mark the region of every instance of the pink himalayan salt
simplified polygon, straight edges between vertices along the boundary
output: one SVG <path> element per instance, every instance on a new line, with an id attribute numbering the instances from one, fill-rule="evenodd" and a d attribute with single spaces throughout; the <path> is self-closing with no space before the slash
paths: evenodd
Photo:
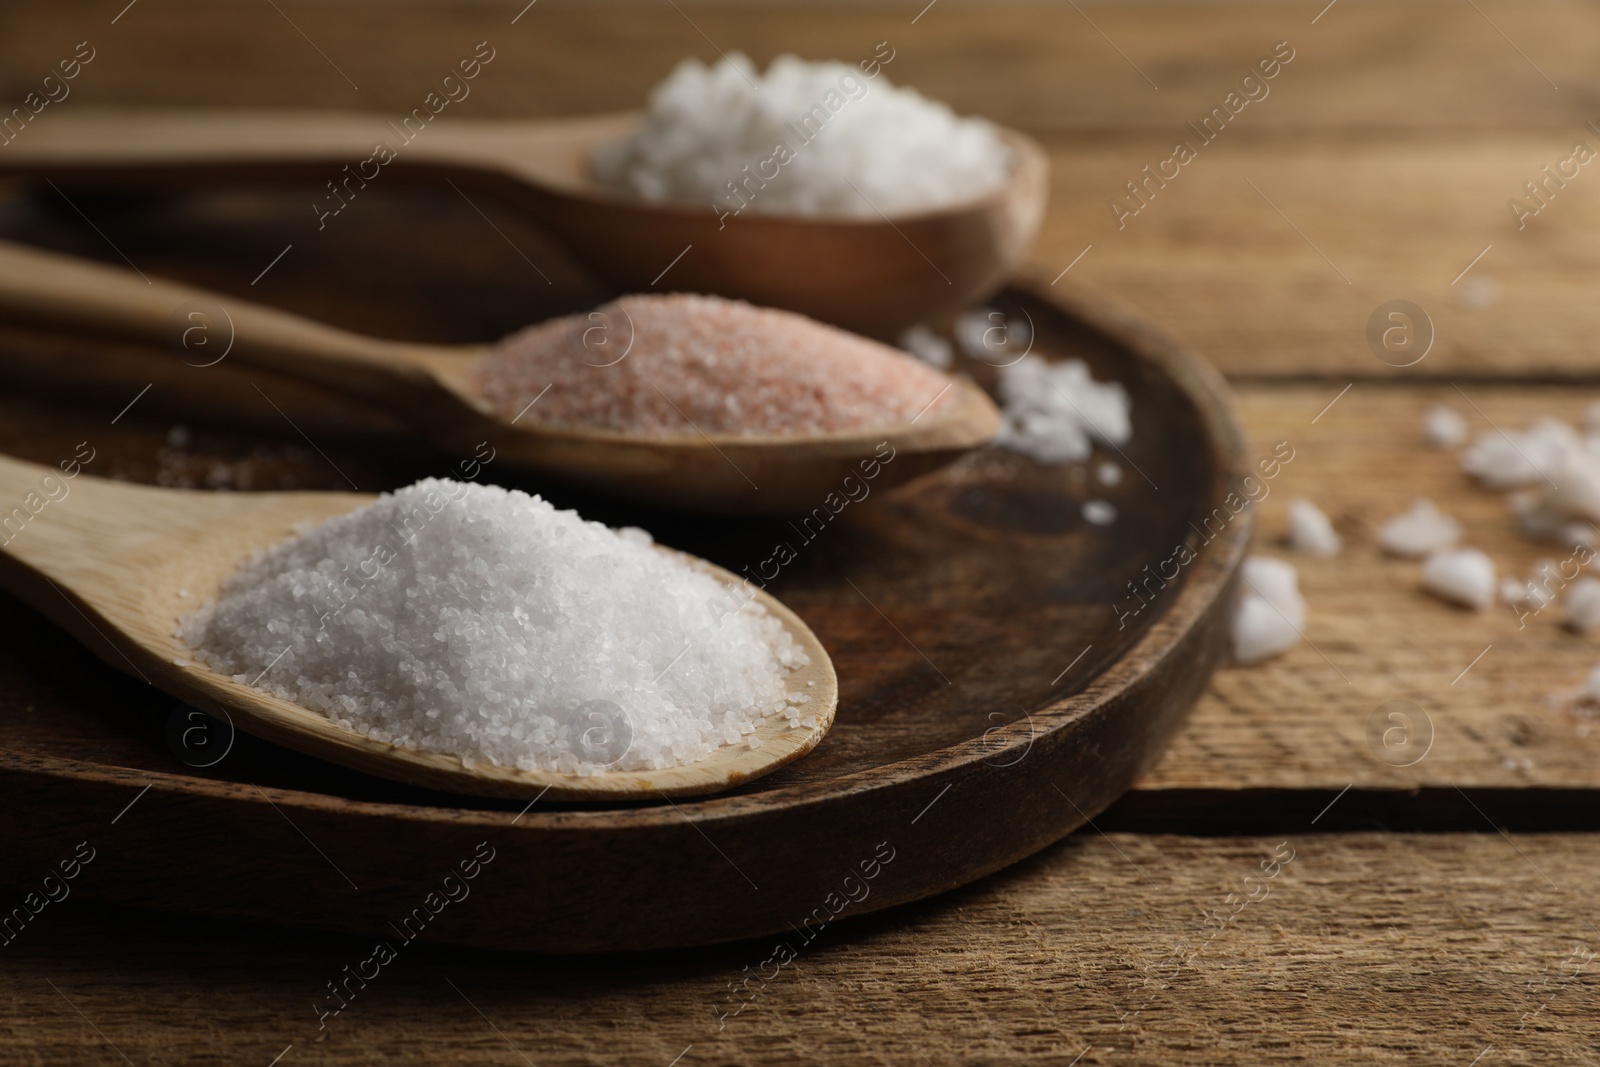
<path id="1" fill-rule="evenodd" d="M 476 369 L 479 392 L 507 419 L 515 418 L 547 385 L 551 388 L 523 418 L 545 424 L 667 436 L 719 433 L 745 435 L 798 435 L 867 429 L 907 423 L 950 402 L 949 379 L 893 348 L 793 313 L 711 296 L 672 294 L 626 296 L 591 312 L 544 322 L 504 339 L 481 358 Z"/>

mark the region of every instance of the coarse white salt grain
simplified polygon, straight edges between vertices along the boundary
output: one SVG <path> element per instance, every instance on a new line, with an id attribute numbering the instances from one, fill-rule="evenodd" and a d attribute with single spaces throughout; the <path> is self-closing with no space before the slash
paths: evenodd
<path id="1" fill-rule="evenodd" d="M 1085 502 L 1081 509 L 1082 517 L 1091 524 L 1104 526 L 1114 523 L 1117 517 L 1117 511 L 1114 505 L 1104 500 L 1096 499 Z"/>
<path id="2" fill-rule="evenodd" d="M 1337 555 L 1342 546 L 1342 542 L 1328 517 L 1310 501 L 1303 499 L 1294 499 L 1288 503 L 1288 543 L 1293 550 L 1309 555 L 1327 557 Z"/>
<path id="3" fill-rule="evenodd" d="M 1119 446 L 1131 440 L 1131 405 L 1125 388 L 1118 382 L 1095 382 L 1083 360 L 1073 359 L 1053 363 L 1031 354 L 999 370 L 999 391 L 1005 417 L 996 443 L 1047 464 L 1083 461 L 1090 455 L 1093 441 Z"/>
<path id="4" fill-rule="evenodd" d="M 1563 466 L 1568 453 L 1584 448 L 1583 441 L 1572 427 L 1558 418 L 1539 418 L 1524 431 L 1507 433 L 1494 429 L 1482 432 L 1460 458 L 1462 468 L 1477 479 L 1484 488 L 1503 489 L 1540 483 Z"/>
<path id="5" fill-rule="evenodd" d="M 657 769 L 692 763 L 747 737 L 771 715 L 800 718 L 786 696 L 785 677 L 809 659 L 785 627 L 756 601 L 684 558 L 653 549 L 642 536 L 625 536 L 520 491 L 431 479 L 380 497 L 370 505 L 318 525 L 248 561 L 227 580 L 218 599 L 183 619 L 177 633 L 211 669 L 325 715 L 340 726 L 380 741 L 502 766 L 586 774 L 605 769 Z"/>
<path id="6" fill-rule="evenodd" d="M 1568 627 L 1579 632 L 1590 632 L 1600 626 L 1600 579 L 1585 575 L 1574 582 L 1563 603 L 1564 621 Z"/>
<path id="7" fill-rule="evenodd" d="M 1110 460 L 1104 460 L 1096 468 L 1096 478 L 1104 486 L 1114 486 L 1121 483 L 1123 476 L 1123 471 L 1116 463 Z"/>
<path id="8" fill-rule="evenodd" d="M 789 54 L 774 59 L 763 76 L 743 54 L 734 53 L 712 68 L 687 58 L 650 93 L 647 113 L 633 136 L 595 149 L 590 172 L 598 183 L 643 200 L 708 205 L 722 213 L 752 212 L 789 215 L 863 218 L 933 209 L 981 196 L 1002 184 L 1010 170 L 1011 155 L 991 122 L 957 116 L 951 109 L 906 88 L 894 88 L 877 63 L 870 78 L 861 68 L 837 62 L 807 62 Z"/>
<path id="9" fill-rule="evenodd" d="M 1446 406 L 1436 404 L 1427 408 L 1423 415 L 1423 428 L 1424 436 L 1428 443 L 1439 448 L 1455 448 L 1464 443 L 1468 436 L 1468 426 L 1464 417 L 1454 410 Z"/>
<path id="10" fill-rule="evenodd" d="M 1566 582 L 1559 575 L 1555 560 L 1539 560 L 1533 567 L 1528 578 L 1524 580 L 1508 578 L 1502 581 L 1500 587 L 1501 598 L 1513 606 L 1526 606 L 1535 612 L 1540 611 L 1556 598 L 1557 592 Z"/>
<path id="11" fill-rule="evenodd" d="M 1299 642 L 1306 618 L 1306 604 L 1298 589 L 1297 574 L 1293 566 L 1285 561 L 1269 557 L 1250 556 L 1243 563 L 1241 592 L 1233 623 L 1234 660 L 1241 664 L 1255 663 L 1284 652 Z"/>
<path id="12" fill-rule="evenodd" d="M 1439 511 L 1429 499 L 1416 499 L 1410 511 L 1385 521 L 1379 532 L 1380 547 L 1389 554 L 1405 557 L 1420 557 L 1455 544 L 1462 532 L 1460 523 Z"/>
<path id="13" fill-rule="evenodd" d="M 794 435 L 873 429 L 905 424 L 951 403 L 950 379 L 897 349 L 793 313 L 711 296 L 669 294 L 626 296 L 589 313 L 550 320 L 508 337 L 487 351 L 474 366 L 478 391 L 507 419 L 648 435 L 697 437 L 702 433 Z"/>
<path id="14" fill-rule="evenodd" d="M 1495 568 L 1488 556 L 1476 549 L 1462 548 L 1436 551 L 1425 560 L 1422 570 L 1422 588 L 1445 600 L 1482 611 L 1493 603 L 1497 587 Z"/>

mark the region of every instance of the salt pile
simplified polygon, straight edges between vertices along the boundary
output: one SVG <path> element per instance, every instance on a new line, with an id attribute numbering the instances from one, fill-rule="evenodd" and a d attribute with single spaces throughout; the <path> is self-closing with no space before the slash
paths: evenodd
<path id="1" fill-rule="evenodd" d="M 1477 610 L 1482 610 L 1493 604 L 1497 587 L 1495 567 L 1489 557 L 1477 549 L 1461 548 L 1440 550 L 1429 556 L 1422 567 L 1422 587 L 1427 591 L 1446 600 Z"/>
<path id="2" fill-rule="evenodd" d="M 1241 573 L 1243 584 L 1233 623 L 1234 660 L 1241 664 L 1252 664 L 1284 652 L 1299 642 L 1306 619 L 1306 604 L 1299 591 L 1296 569 L 1285 561 L 1269 557 L 1252 556 L 1245 559 Z"/>
<path id="3" fill-rule="evenodd" d="M 999 370 L 999 390 L 1005 418 L 996 442 L 1043 463 L 1079 462 L 1088 458 L 1094 441 L 1116 446 L 1126 445 L 1131 437 L 1131 405 L 1125 388 L 1118 382 L 1095 382 L 1083 360 L 1073 359 L 1053 363 L 1031 354 Z"/>
<path id="4" fill-rule="evenodd" d="M 1313 556 L 1330 557 L 1338 554 L 1343 543 L 1326 514 L 1306 499 L 1294 499 L 1288 503 L 1288 539 L 1290 547 L 1297 552 Z"/>
<path id="5" fill-rule="evenodd" d="M 1379 543 L 1383 550 L 1393 555 L 1405 557 L 1420 557 L 1455 544 L 1462 532 L 1460 524 L 1437 509 L 1429 499 L 1417 499 L 1410 511 L 1386 521 L 1379 532 Z"/>
<path id="6" fill-rule="evenodd" d="M 597 148 L 591 160 L 592 177 L 602 185 L 647 201 L 711 205 L 721 218 L 748 208 L 756 213 L 863 218 L 932 209 L 980 196 L 1004 182 L 1010 155 L 992 124 L 980 119 L 958 117 L 947 106 L 927 100 L 914 90 L 894 88 L 875 62 L 860 69 L 840 62 L 807 62 L 790 55 L 777 57 L 762 76 L 746 56 L 735 53 L 713 68 L 687 58 L 650 95 L 647 112 L 638 130 L 627 139 Z"/>
<path id="7" fill-rule="evenodd" d="M 427 479 L 310 529 L 250 560 L 226 582 L 219 598 L 181 621 L 178 634 L 211 669 L 325 715 L 338 725 L 380 741 L 503 766 L 584 774 L 606 769 L 657 769 L 700 761 L 724 744 L 755 744 L 753 733 L 768 715 L 803 723 L 805 696 L 786 693 L 785 677 L 809 660 L 779 620 L 692 563 L 653 549 L 643 531 L 615 531 L 516 490 Z"/>
<path id="8" fill-rule="evenodd" d="M 625 296 L 590 313 L 547 321 L 508 337 L 481 357 L 476 368 L 477 389 L 506 419 L 515 419 L 537 399 L 524 418 L 548 424 L 663 436 L 715 433 L 747 435 L 800 435 L 891 427 L 941 409 L 951 399 L 949 378 L 896 349 L 793 313 L 711 296 L 672 294 Z"/>

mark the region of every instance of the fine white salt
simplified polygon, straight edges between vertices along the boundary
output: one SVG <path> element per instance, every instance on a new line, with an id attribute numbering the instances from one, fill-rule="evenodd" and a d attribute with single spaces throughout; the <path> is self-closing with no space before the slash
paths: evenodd
<path id="1" fill-rule="evenodd" d="M 218 599 L 183 619 L 177 633 L 211 669 L 325 715 L 338 725 L 380 741 L 504 766 L 575 773 L 664 768 L 701 761 L 721 746 L 745 742 L 769 715 L 807 722 L 786 689 L 786 674 L 808 660 L 786 628 L 752 599 L 688 560 L 653 549 L 641 530 L 622 534 L 519 491 L 430 478 L 312 528 L 250 560 L 226 582 Z"/>
<path id="2" fill-rule="evenodd" d="M 1096 478 L 1104 486 L 1114 486 L 1122 482 L 1123 474 L 1121 467 L 1111 460 L 1105 460 L 1096 466 Z"/>
<path id="3" fill-rule="evenodd" d="M 1255 663 L 1284 652 L 1299 642 L 1306 618 L 1306 604 L 1299 591 L 1296 569 L 1285 561 L 1270 557 L 1250 556 L 1243 562 L 1241 596 L 1233 621 L 1234 660 L 1241 664 Z"/>
<path id="4" fill-rule="evenodd" d="M 1083 360 L 1073 359 L 1053 363 L 1031 354 L 999 370 L 999 390 L 1004 419 L 997 443 L 1046 464 L 1084 461 L 1090 456 L 1093 441 L 1120 446 L 1131 440 L 1131 405 L 1125 388 L 1118 382 L 1095 382 Z"/>
<path id="5" fill-rule="evenodd" d="M 1567 593 L 1563 606 L 1565 624 L 1573 630 L 1586 633 L 1600 627 L 1600 579 L 1590 576 L 1585 576 L 1578 579 Z"/>
<path id="6" fill-rule="evenodd" d="M 1457 447 L 1464 443 L 1468 436 L 1468 426 L 1464 417 L 1454 410 L 1444 405 L 1432 405 L 1423 412 L 1423 430 L 1426 441 L 1435 447 L 1448 449 Z"/>
<path id="7" fill-rule="evenodd" d="M 1497 588 L 1495 568 L 1488 556 L 1476 549 L 1460 548 L 1437 551 L 1428 557 L 1422 568 L 1422 585 L 1423 589 L 1445 600 L 1482 611 L 1493 603 Z"/>
<path id="8" fill-rule="evenodd" d="M 1003 183 L 1010 166 L 1010 154 L 991 122 L 961 116 L 909 89 L 893 87 L 877 63 L 871 77 L 863 69 L 839 62 L 807 62 L 788 54 L 775 59 L 763 76 L 743 54 L 734 53 L 712 68 L 687 58 L 650 95 L 647 113 L 633 136 L 598 148 L 591 159 L 591 174 L 600 184 L 643 200 L 711 205 L 721 217 L 746 211 L 771 214 L 866 218 L 932 209 L 980 196 Z"/>
<path id="9" fill-rule="evenodd" d="M 1458 522 L 1438 510 L 1429 499 L 1417 499 L 1410 511 L 1387 520 L 1380 529 L 1379 542 L 1383 550 L 1393 555 L 1405 557 L 1420 557 L 1455 544 L 1462 532 Z"/>
<path id="10" fill-rule="evenodd" d="M 1310 501 L 1296 498 L 1288 503 L 1288 542 L 1292 549 L 1303 554 L 1324 557 L 1337 555 L 1343 544 L 1328 517 Z"/>

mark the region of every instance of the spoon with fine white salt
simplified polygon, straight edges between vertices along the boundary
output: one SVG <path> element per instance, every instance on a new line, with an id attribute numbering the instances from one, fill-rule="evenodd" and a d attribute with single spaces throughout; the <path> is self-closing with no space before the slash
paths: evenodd
<path id="1" fill-rule="evenodd" d="M 191 334 L 208 337 L 208 348 L 191 350 L 190 358 L 222 359 L 272 370 L 377 406 L 409 423 L 438 447 L 461 456 L 473 456 L 481 442 L 490 442 L 501 463 L 613 496 L 683 509 L 735 514 L 796 514 L 816 508 L 850 476 L 870 469 L 879 489 L 911 479 L 990 441 L 1000 427 L 1000 414 L 984 392 L 968 379 L 944 376 L 877 343 L 837 331 L 840 346 L 867 346 L 868 360 L 839 359 L 843 366 L 889 360 L 919 382 L 915 396 L 886 424 L 817 432 L 751 433 L 708 430 L 688 415 L 669 431 L 657 427 L 647 432 L 541 419 L 540 392 L 528 383 L 525 399 L 486 395 L 482 365 L 511 351 L 510 342 L 488 346 L 435 346 L 370 338 L 261 306 L 100 264 L 0 241 L 0 318 L 24 325 L 152 345 L 171 352 Z M 607 392 L 612 382 L 591 365 L 573 388 Z M 771 349 L 780 354 L 787 339 L 774 335 Z M 629 373 L 645 355 L 635 352 Z M 816 332 L 832 329 L 807 322 Z"/>
<path id="2" fill-rule="evenodd" d="M 785 677 L 787 689 L 807 695 L 802 722 L 792 726 L 783 715 L 767 717 L 754 733 L 758 748 L 744 741 L 715 749 L 702 761 L 662 770 L 604 771 L 589 775 L 518 769 L 382 742 L 345 728 L 316 712 L 209 669 L 175 635 L 180 619 L 217 596 L 227 578 L 256 552 L 289 540 L 298 525 L 342 516 L 374 501 L 372 496 L 340 493 L 214 493 L 135 486 L 0 458 L 0 500 L 16 504 L 1 515 L 0 585 L 50 618 L 110 665 L 209 712 L 224 713 L 241 731 L 347 767 L 414 785 L 474 795 L 588 801 L 641 800 L 718 792 L 765 774 L 811 751 L 831 726 L 837 702 L 837 681 L 829 656 L 808 626 L 776 599 L 702 560 L 695 565 L 726 584 L 737 598 L 754 599 L 787 630 L 810 661 Z"/>

